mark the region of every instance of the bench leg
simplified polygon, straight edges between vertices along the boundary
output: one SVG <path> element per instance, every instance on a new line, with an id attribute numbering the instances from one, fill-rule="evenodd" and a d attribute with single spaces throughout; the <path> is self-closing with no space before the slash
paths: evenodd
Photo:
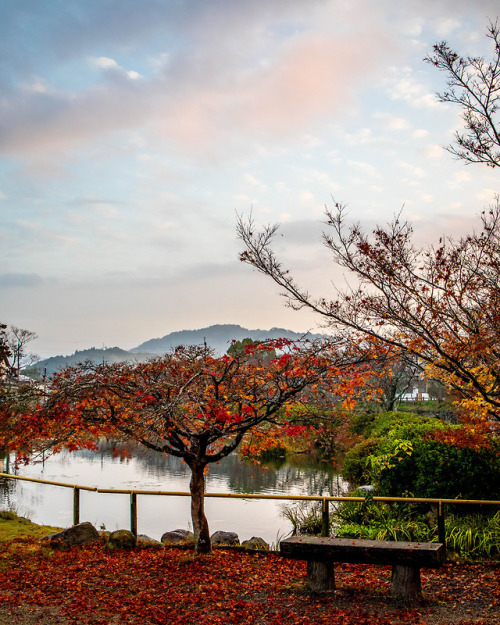
<path id="1" fill-rule="evenodd" d="M 393 565 L 392 569 L 391 584 L 391 597 L 396 600 L 403 601 L 418 601 L 422 600 L 420 570 L 421 568 L 407 565 Z"/>
<path id="2" fill-rule="evenodd" d="M 333 562 L 315 561 L 307 561 L 307 584 L 309 592 L 318 593 L 323 593 L 335 589 L 335 583 L 334 566 Z"/>

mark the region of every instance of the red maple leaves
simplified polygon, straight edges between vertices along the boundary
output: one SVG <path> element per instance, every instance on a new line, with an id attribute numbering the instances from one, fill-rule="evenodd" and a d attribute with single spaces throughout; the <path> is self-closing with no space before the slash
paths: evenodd
<path id="1" fill-rule="evenodd" d="M 46 611 L 81 625 L 104 625 L 114 620 L 121 623 L 174 624 L 198 623 L 202 625 L 228 624 L 299 625 L 313 624 L 344 625 L 361 625 L 375 622 L 381 625 L 397 625 L 410 622 L 419 625 L 445 624 L 476 625 L 499 622 L 499 564 L 456 565 L 450 564 L 437 571 L 424 571 L 422 575 L 425 604 L 404 608 L 393 605 L 389 600 L 390 568 L 346 564 L 336 567 L 337 590 L 334 596 L 317 597 L 304 591 L 306 563 L 282 559 L 274 554 L 248 554 L 218 549 L 210 555 L 194 558 L 192 552 L 175 549 L 155 548 L 113 552 L 101 545 L 64 551 L 51 551 L 43 544 L 26 541 L 13 543 L 3 550 L 0 559 L 0 622 L 11 622 L 20 606 L 41 618 Z"/>

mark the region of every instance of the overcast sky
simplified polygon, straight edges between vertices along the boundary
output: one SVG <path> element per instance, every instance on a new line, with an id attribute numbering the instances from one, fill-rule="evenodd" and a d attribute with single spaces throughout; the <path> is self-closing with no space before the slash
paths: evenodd
<path id="1" fill-rule="evenodd" d="M 38 332 L 35 351 L 44 357 L 102 345 L 130 348 L 148 339 L 183 329 L 194 329 L 217 323 L 235 323 L 252 328 L 284 327 L 300 331 L 313 329 L 320 320 L 309 313 L 287 310 L 273 283 L 237 260 L 242 247 L 235 234 L 236 215 L 252 212 L 257 223 L 282 222 L 278 250 L 313 293 L 326 296 L 338 278 L 320 244 L 324 206 L 334 198 L 348 204 L 352 218 L 370 228 L 388 221 L 402 208 L 421 241 L 430 243 L 442 234 L 466 232 L 500 189 L 498 172 L 482 166 L 462 164 L 442 149 L 461 125 L 458 109 L 438 102 L 434 94 L 445 87 L 445 76 L 422 60 L 443 39 L 463 54 L 490 55 L 486 27 L 500 13 L 498 0 L 205 0 L 0 0 L 0 320 Z"/>

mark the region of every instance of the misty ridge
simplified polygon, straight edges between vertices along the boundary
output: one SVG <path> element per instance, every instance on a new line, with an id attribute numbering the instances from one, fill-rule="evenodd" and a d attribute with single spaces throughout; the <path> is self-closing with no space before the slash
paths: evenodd
<path id="1" fill-rule="evenodd" d="M 225 353 L 230 346 L 232 341 L 240 341 L 246 338 L 258 341 L 283 338 L 294 340 L 305 338 L 310 340 L 324 338 L 322 334 L 308 333 L 301 333 L 281 328 L 274 327 L 269 330 L 253 329 L 247 329 L 235 324 L 217 324 L 205 328 L 172 332 L 160 338 L 150 339 L 129 350 L 125 350 L 119 347 L 101 348 L 94 347 L 84 350 L 76 350 L 72 355 L 59 355 L 38 361 L 31 367 L 23 372 L 28 375 L 52 375 L 68 366 L 74 365 L 86 361 L 110 363 L 128 361 L 143 361 L 153 357 L 161 355 L 180 345 L 204 345 L 205 343 L 219 355 Z"/>

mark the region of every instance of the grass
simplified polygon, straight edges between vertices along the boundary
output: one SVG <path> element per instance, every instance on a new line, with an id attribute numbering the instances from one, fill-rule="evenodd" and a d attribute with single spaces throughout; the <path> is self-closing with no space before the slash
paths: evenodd
<path id="1" fill-rule="evenodd" d="M 9 542 L 18 538 L 40 538 L 61 531 L 62 528 L 36 524 L 25 518 L 19 517 L 14 511 L 0 511 L 0 543 L 5 542 Z"/>
<path id="2" fill-rule="evenodd" d="M 437 527 L 431 526 L 423 513 L 412 511 L 411 507 L 369 502 L 361 504 L 356 502 L 346 502 L 339 506 L 330 518 L 330 523 L 335 535 L 340 538 L 356 538 L 372 540 L 411 541 L 418 542 L 438 542 Z M 445 519 L 446 544 L 449 558 L 471 559 L 500 560 L 500 510 L 495 514 L 472 514 L 464 515 L 448 514 Z M 292 524 L 295 533 L 319 535 L 321 531 L 321 508 L 316 504 L 302 503 L 284 507 L 283 514 Z"/>

